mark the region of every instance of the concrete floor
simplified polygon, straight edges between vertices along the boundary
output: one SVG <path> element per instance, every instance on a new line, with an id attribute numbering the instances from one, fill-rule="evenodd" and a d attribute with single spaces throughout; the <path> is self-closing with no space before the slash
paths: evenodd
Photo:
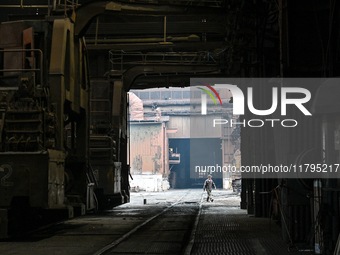
<path id="1" fill-rule="evenodd" d="M 202 190 L 170 190 L 165 192 L 153 193 L 142 192 L 131 194 L 131 203 L 120 206 L 104 213 L 79 217 L 59 224 L 47 229 L 17 239 L 0 241 L 0 254 L 23 254 L 28 255 L 57 254 L 88 255 L 93 254 L 105 246 L 117 240 L 130 231 L 180 199 L 179 203 L 170 208 L 160 216 L 154 219 L 145 225 L 110 249 L 104 254 L 183 254 L 187 248 L 192 232 L 202 196 Z M 191 254 L 233 254 L 237 255 L 264 254 L 302 254 L 294 248 L 290 253 L 280 237 L 280 229 L 273 221 L 246 216 L 246 211 L 239 209 L 240 197 L 231 191 L 219 190 L 213 190 L 214 202 L 210 203 L 206 202 L 204 193 L 201 212 L 196 230 L 194 242 L 191 248 Z M 147 203 L 143 203 L 145 198 Z"/>

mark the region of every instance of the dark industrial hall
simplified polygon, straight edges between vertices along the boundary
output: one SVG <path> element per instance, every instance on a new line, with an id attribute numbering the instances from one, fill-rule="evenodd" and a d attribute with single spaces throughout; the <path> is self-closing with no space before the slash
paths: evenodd
<path id="1" fill-rule="evenodd" d="M 107 254 L 169 254 L 182 255 L 225 254 L 242 255 L 265 254 L 271 255 L 306 254 L 340 255 L 340 3 L 335 0 L 124 0 L 120 1 L 98 0 L 0 0 L 0 254 L 50 254 L 94 255 Z"/>

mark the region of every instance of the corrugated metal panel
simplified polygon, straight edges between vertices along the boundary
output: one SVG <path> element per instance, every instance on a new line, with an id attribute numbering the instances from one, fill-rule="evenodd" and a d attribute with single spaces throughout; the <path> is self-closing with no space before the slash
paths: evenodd
<path id="1" fill-rule="evenodd" d="M 210 114 L 212 115 L 200 116 L 202 115 L 182 116 L 171 116 L 170 120 L 167 125 L 168 128 L 177 128 L 177 133 L 173 134 L 168 134 L 169 138 L 221 138 L 221 129 L 222 125 L 219 125 L 214 128 L 213 125 L 213 119 L 218 119 L 222 118 L 220 114 Z"/>
<path id="2" fill-rule="evenodd" d="M 171 138 L 189 138 L 190 136 L 190 116 L 172 116 L 167 124 L 167 128 L 177 128 L 177 132 L 173 134 L 168 134 L 168 137 Z"/>
<path id="3" fill-rule="evenodd" d="M 130 136 L 131 142 L 130 155 L 131 169 L 132 173 L 163 173 L 164 164 L 163 163 L 164 146 L 163 127 L 164 123 L 160 122 L 151 122 L 149 123 L 142 123 L 130 124 Z"/>

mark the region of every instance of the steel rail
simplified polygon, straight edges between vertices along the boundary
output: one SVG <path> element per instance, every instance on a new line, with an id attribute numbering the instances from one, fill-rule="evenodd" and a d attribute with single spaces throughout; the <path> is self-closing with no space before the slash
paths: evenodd
<path id="1" fill-rule="evenodd" d="M 150 222 L 166 212 L 167 211 L 176 205 L 179 204 L 182 199 L 189 194 L 191 190 L 190 190 L 180 198 L 174 203 L 170 205 L 162 211 L 155 215 L 151 217 L 125 234 L 121 237 L 113 242 L 107 245 L 98 251 L 93 254 L 94 255 L 102 255 L 104 254 L 122 242 L 128 238 L 138 230 Z M 200 206 L 201 207 L 203 195 L 202 195 L 201 199 Z"/>
<path id="2" fill-rule="evenodd" d="M 202 210 L 203 197 L 203 193 L 202 191 L 201 200 L 199 206 L 198 214 L 197 214 L 193 228 L 191 234 L 190 238 L 189 243 L 186 248 L 184 255 L 190 255 L 192 251 L 193 246 L 195 242 L 195 238 L 196 232 L 198 225 L 200 217 Z"/>

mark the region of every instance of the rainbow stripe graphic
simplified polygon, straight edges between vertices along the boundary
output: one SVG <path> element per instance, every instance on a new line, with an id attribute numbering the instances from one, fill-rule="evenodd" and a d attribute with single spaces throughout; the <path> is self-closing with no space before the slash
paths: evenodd
<path id="1" fill-rule="evenodd" d="M 222 102 L 220 97 L 217 92 L 213 87 L 209 85 L 204 83 L 198 82 L 199 83 L 202 85 L 203 85 L 210 89 L 217 97 L 218 98 L 221 105 L 222 107 Z M 216 105 L 217 105 L 216 101 L 214 97 L 211 92 L 206 89 L 198 87 L 197 88 L 207 93 L 213 100 L 215 104 Z"/>

